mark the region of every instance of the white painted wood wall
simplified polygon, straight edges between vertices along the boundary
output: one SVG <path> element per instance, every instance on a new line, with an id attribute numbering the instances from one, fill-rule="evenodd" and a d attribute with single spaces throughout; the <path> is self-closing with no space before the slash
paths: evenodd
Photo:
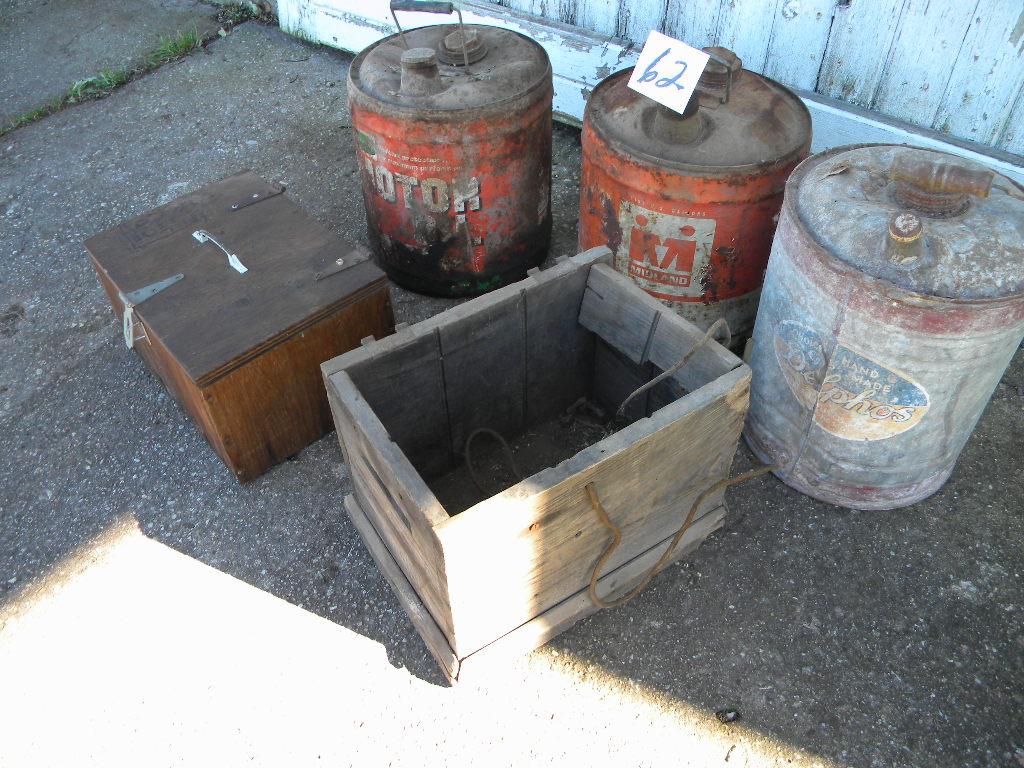
<path id="1" fill-rule="evenodd" d="M 559 118 L 579 122 L 591 89 L 608 74 L 634 64 L 640 46 L 628 39 L 578 26 L 584 24 L 644 38 L 653 25 L 696 45 L 723 44 L 740 54 L 748 68 L 763 72 L 796 88 L 813 117 L 813 152 L 844 144 L 874 142 L 914 144 L 966 156 L 1024 183 L 1024 92 L 1024 39 L 1024 0 L 699 0 L 573 0 L 500 0 L 528 7 L 526 12 L 485 0 L 459 0 L 466 22 L 498 25 L 524 33 L 542 44 L 551 58 L 554 75 L 554 108 Z M 395 31 L 387 0 L 277 0 L 281 28 L 294 35 L 355 53 Z M 414 13 L 404 14 L 408 27 L 450 22 L 450 17 Z M 955 46 L 949 31 L 954 16 L 968 25 Z M 962 11 L 961 4 L 972 11 L 969 20 Z M 551 17 L 571 19 L 575 26 Z M 887 8 L 897 16 L 884 16 Z"/>
<path id="2" fill-rule="evenodd" d="M 939 132 L 1024 155 L 1024 3 L 1019 0 L 498 0 L 498 5 L 642 43 L 650 29 L 656 29 L 696 46 L 723 45 L 740 55 L 745 66 L 795 88 L 811 91 Z"/>

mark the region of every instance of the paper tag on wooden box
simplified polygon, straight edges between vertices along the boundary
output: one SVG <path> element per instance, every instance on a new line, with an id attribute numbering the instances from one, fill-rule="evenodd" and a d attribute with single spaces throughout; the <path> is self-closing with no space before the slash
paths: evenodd
<path id="1" fill-rule="evenodd" d="M 710 57 L 707 53 L 656 31 L 651 31 L 644 46 L 628 83 L 630 88 L 679 113 L 683 113 L 697 85 L 699 79 Z"/>

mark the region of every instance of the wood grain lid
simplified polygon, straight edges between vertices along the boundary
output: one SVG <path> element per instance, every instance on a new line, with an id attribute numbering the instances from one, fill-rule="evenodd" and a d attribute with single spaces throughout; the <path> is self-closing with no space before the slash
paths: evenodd
<path id="1" fill-rule="evenodd" d="M 205 386 L 278 343 L 376 289 L 386 278 L 369 259 L 369 253 L 333 235 L 288 198 L 282 185 L 267 182 L 254 173 L 246 171 L 208 185 L 87 240 L 85 246 L 99 269 L 122 294 L 133 292 L 179 273 L 185 277 L 135 306 L 135 316 L 198 385 Z"/>

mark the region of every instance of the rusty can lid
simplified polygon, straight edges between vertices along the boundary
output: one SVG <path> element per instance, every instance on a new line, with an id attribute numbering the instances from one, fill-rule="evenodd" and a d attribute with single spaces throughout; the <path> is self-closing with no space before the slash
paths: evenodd
<path id="1" fill-rule="evenodd" d="M 595 89 L 586 106 L 585 123 L 615 149 L 637 160 L 686 173 L 715 173 L 727 170 L 740 171 L 772 166 L 796 158 L 808 148 L 811 136 L 811 120 L 805 105 L 795 94 L 780 84 L 742 68 L 740 60 L 725 48 L 706 49 L 716 54 L 702 75 L 699 88 L 688 106 L 686 115 L 680 115 L 628 87 L 631 68 L 606 77 Z"/>
<path id="2" fill-rule="evenodd" d="M 896 145 L 863 145 L 837 148 L 813 156 L 797 167 L 787 184 L 786 198 L 811 236 L 834 257 L 872 276 L 886 280 L 905 290 L 924 295 L 963 300 L 1000 299 L 1024 293 L 1024 189 L 1010 179 L 969 160 L 937 151 Z"/>
<path id="3" fill-rule="evenodd" d="M 521 96 L 551 81 L 552 73 L 547 53 L 540 44 L 521 34 L 494 26 L 471 24 L 442 24 L 410 29 L 377 42 L 362 51 L 350 67 L 349 87 L 373 100 L 397 107 L 406 107 L 416 110 L 461 111 L 492 107 Z M 427 55 L 428 50 L 435 53 L 433 59 Z"/>

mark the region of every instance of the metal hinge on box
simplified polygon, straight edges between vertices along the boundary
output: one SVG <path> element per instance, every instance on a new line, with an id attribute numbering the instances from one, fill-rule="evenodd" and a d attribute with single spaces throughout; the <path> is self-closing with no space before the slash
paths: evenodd
<path id="1" fill-rule="evenodd" d="M 369 251 L 361 246 L 354 246 L 346 257 L 337 258 L 320 270 L 314 274 L 314 282 L 318 282 L 321 280 L 336 274 L 348 268 L 371 258 Z"/>
<path id="2" fill-rule="evenodd" d="M 286 186 L 278 182 L 271 182 L 269 191 L 253 192 L 234 202 L 230 206 L 230 210 L 235 211 L 239 210 L 254 204 L 281 194 L 286 191 Z"/>
<path id="3" fill-rule="evenodd" d="M 146 333 L 136 337 L 135 328 L 134 307 L 138 304 L 182 280 L 185 276 L 180 273 L 128 293 L 119 292 L 119 297 L 123 304 L 123 334 L 126 346 L 130 349 L 134 347 L 134 342 L 139 339 L 150 340 Z"/>

